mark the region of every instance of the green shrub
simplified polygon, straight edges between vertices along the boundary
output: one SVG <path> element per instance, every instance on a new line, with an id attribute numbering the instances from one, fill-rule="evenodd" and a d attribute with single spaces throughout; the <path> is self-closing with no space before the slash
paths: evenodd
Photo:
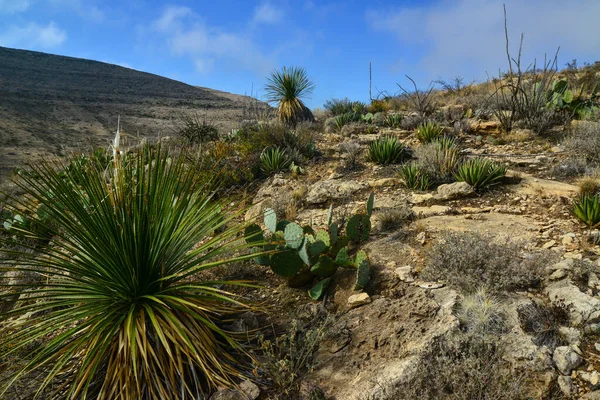
<path id="1" fill-rule="evenodd" d="M 12 271 L 27 274 L 36 273 L 44 276 L 40 283 L 19 283 L 18 289 L 29 293 L 29 301 L 0 314 L 1 321 L 11 320 L 11 327 L 3 326 L 0 332 L 0 348 L 11 348 L 4 355 L 0 370 L 10 364 L 11 378 L 3 380 L 0 397 L 4 397 L 15 382 L 35 375 L 38 396 L 51 399 L 108 398 L 130 399 L 195 397 L 205 389 L 233 385 L 232 380 L 242 375 L 244 354 L 235 338 L 219 327 L 240 309 L 240 302 L 222 286 L 242 283 L 204 281 L 197 277 L 198 272 L 244 258 L 226 258 L 227 250 L 240 249 L 235 237 L 244 226 L 222 229 L 236 215 L 228 216 L 219 204 L 211 200 L 209 188 L 198 186 L 194 174 L 183 159 L 159 145 L 145 147 L 129 155 L 126 161 L 119 156 L 107 171 L 91 166 L 80 182 L 71 172 L 60 174 L 63 165 L 45 162 L 31 166 L 37 177 L 26 176 L 16 183 L 25 194 L 44 207 L 57 227 L 51 245 L 33 254 L 27 249 L 10 251 L 11 257 L 0 260 L 0 282 L 10 286 L 1 273 Z M 26 350 L 27 358 L 16 369 L 11 358 Z M 32 213 L 36 211 L 33 205 L 23 204 Z"/>
<path id="2" fill-rule="evenodd" d="M 399 162 L 407 157 L 407 149 L 397 138 L 389 136 L 381 137 L 371 142 L 368 149 L 368 160 L 381 165 L 385 165 Z"/>
<path id="3" fill-rule="evenodd" d="M 424 191 L 429 190 L 433 183 L 427 174 L 421 168 L 417 163 L 412 162 L 407 164 L 403 165 L 398 168 L 398 172 L 400 176 L 405 187 L 410 189 Z"/>
<path id="4" fill-rule="evenodd" d="M 185 140 L 187 144 L 199 144 L 220 139 L 219 138 L 219 131 L 215 124 L 207 120 L 205 116 L 203 118 L 197 113 L 188 114 L 182 113 L 178 118 L 177 124 L 178 128 L 178 134 Z"/>
<path id="5" fill-rule="evenodd" d="M 428 122 L 418 126 L 416 134 L 416 138 L 422 143 L 430 143 L 435 139 L 443 135 L 444 129 L 440 126 L 432 122 Z"/>
<path id="6" fill-rule="evenodd" d="M 401 127 L 403 116 L 402 114 L 391 114 L 386 117 L 384 121 L 384 125 L 391 128 L 397 128 Z"/>
<path id="7" fill-rule="evenodd" d="M 460 182 L 465 182 L 473 186 L 475 190 L 481 190 L 500 183 L 506 174 L 506 168 L 486 159 L 479 158 L 469 160 L 459 166 L 458 170 L 455 176 L 456 180 Z"/>
<path id="8" fill-rule="evenodd" d="M 287 170 L 291 162 L 285 150 L 283 150 L 277 147 L 271 147 L 264 150 L 260 157 L 261 171 L 267 175 L 271 175 L 275 173 Z"/>
<path id="9" fill-rule="evenodd" d="M 518 244 L 503 238 L 495 238 L 489 234 L 482 234 L 474 232 L 447 232 L 441 236 L 439 241 L 433 245 L 427 255 L 427 259 L 422 274 L 423 279 L 432 280 L 440 280 L 467 293 L 473 293 L 483 287 L 491 294 L 520 288 L 526 288 L 537 284 L 543 269 L 548 261 L 544 254 L 539 254 L 529 257 L 522 256 Z"/>
<path id="10" fill-rule="evenodd" d="M 585 194 L 581 196 L 574 202 L 572 211 L 574 215 L 590 227 L 598 227 L 600 224 L 600 195 L 591 195 Z"/>

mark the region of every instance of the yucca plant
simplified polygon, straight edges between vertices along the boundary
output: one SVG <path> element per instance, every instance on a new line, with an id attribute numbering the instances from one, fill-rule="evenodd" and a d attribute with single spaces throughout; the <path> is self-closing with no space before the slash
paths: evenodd
<path id="1" fill-rule="evenodd" d="M 286 151 L 281 149 L 277 147 L 271 147 L 263 150 L 260 156 L 260 167 L 265 175 L 269 175 L 286 170 L 290 166 L 291 160 Z"/>
<path id="2" fill-rule="evenodd" d="M 242 249 L 236 237 L 243 226 L 226 227 L 239 213 L 224 214 L 220 205 L 212 200 L 209 191 L 201 187 L 183 159 L 159 145 L 130 153 L 125 160 L 116 150 L 114 162 L 105 170 L 92 163 L 86 164 L 84 175 L 65 168 L 64 162 L 43 162 L 30 166 L 34 172 L 15 182 L 25 194 L 25 200 L 13 199 L 13 206 L 32 211 L 43 205 L 54 226 L 51 245 L 42 248 L 8 247 L 0 237 L 4 255 L 0 261 L 0 285 L 27 294 L 27 299 L 1 314 L 0 348 L 5 349 L 0 362 L 0 371 L 9 368 L 12 375 L 0 389 L 0 398 L 6 398 L 9 389 L 22 379 L 36 375 L 37 399 L 199 399 L 203 389 L 231 385 L 232 379 L 240 376 L 245 353 L 236 339 L 222 328 L 224 320 L 243 307 L 236 296 L 226 290 L 226 285 L 242 285 L 246 283 L 203 280 L 197 274 L 225 263 L 241 261 L 251 256 L 228 257 L 229 251 Z M 9 271 L 27 276 L 40 276 L 29 283 L 12 283 L 4 274 Z M 22 233 L 34 238 L 38 235 L 25 229 Z M 0 301 L 7 299 L 7 293 L 1 290 Z M 21 356 L 19 363 L 10 363 Z"/>
<path id="3" fill-rule="evenodd" d="M 303 68 L 295 67 L 284 67 L 281 71 L 274 70 L 267 79 L 268 82 L 265 88 L 268 103 L 277 103 L 277 109 L 279 120 L 289 125 L 294 126 L 299 122 L 304 121 L 314 121 L 314 117 L 311 111 L 303 103 L 302 99 L 311 93 L 314 88 L 314 84 L 308 77 L 307 73 Z"/>
<path id="4" fill-rule="evenodd" d="M 368 155 L 368 160 L 381 165 L 396 163 L 403 160 L 407 154 L 407 149 L 397 138 L 389 136 L 384 136 L 373 141 L 369 144 Z"/>
<path id="5" fill-rule="evenodd" d="M 418 126 L 416 134 L 416 138 L 422 143 L 427 143 L 431 142 L 435 139 L 443 135 L 443 128 L 437 124 L 432 122 L 428 122 Z"/>
<path id="6" fill-rule="evenodd" d="M 396 128 L 400 127 L 403 119 L 403 115 L 401 114 L 391 114 L 386 117 L 384 121 L 384 125 L 391 128 Z"/>
<path id="7" fill-rule="evenodd" d="M 473 186 L 475 190 L 484 189 L 500 183 L 506 173 L 506 168 L 486 159 L 476 158 L 467 161 L 460 165 L 456 174 L 455 175 L 456 181 L 463 181 Z"/>
<path id="8" fill-rule="evenodd" d="M 597 228 L 600 224 L 600 195 L 594 195 L 584 194 L 579 197 L 579 199 L 574 202 L 572 211 L 574 215 L 590 227 Z"/>
<path id="9" fill-rule="evenodd" d="M 436 138 L 432 141 L 432 143 L 436 143 L 439 147 L 439 148 L 444 150 L 458 147 L 457 139 L 451 136 L 444 135 Z"/>
<path id="10" fill-rule="evenodd" d="M 409 189 L 425 191 L 431 187 L 433 183 L 428 174 L 419 167 L 416 163 L 412 162 L 413 163 L 408 163 L 398 168 L 398 172 L 400 176 L 405 187 L 409 188 Z"/>

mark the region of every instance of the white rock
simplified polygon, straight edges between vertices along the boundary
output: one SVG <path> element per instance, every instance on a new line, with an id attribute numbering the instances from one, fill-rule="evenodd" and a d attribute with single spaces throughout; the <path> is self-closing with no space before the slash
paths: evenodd
<path id="1" fill-rule="evenodd" d="M 560 375 L 557 379 L 557 383 L 558 383 L 560 389 L 565 396 L 570 397 L 576 395 L 577 391 L 577 389 L 573 383 L 572 377 L 568 376 L 564 376 Z"/>
<path id="2" fill-rule="evenodd" d="M 363 292 L 363 293 L 356 294 L 352 295 L 349 297 L 347 302 L 350 307 L 351 308 L 355 308 L 367 304 L 371 302 L 371 300 L 368 294 Z"/>
<path id="3" fill-rule="evenodd" d="M 564 269 L 559 269 L 555 271 L 549 276 L 550 281 L 551 280 L 557 280 L 562 279 L 568 275 L 568 271 Z"/>
<path id="4" fill-rule="evenodd" d="M 553 356 L 553 360 L 557 368 L 562 374 L 567 375 L 569 374 L 583 362 L 583 358 L 575 351 L 574 347 L 570 346 L 562 346 L 556 348 Z"/>
<path id="5" fill-rule="evenodd" d="M 562 280 L 551 283 L 546 287 L 545 291 L 553 304 L 558 305 L 564 304 L 568 309 L 571 318 L 571 322 L 575 325 L 579 325 L 586 322 L 596 322 L 600 320 L 600 300 L 594 297 L 580 291 L 579 288 L 567 280 Z"/>
<path id="6" fill-rule="evenodd" d="M 414 277 L 414 269 L 409 265 L 405 266 L 396 268 L 395 272 L 399 279 L 406 282 L 412 282 L 415 280 Z"/>
<path id="7" fill-rule="evenodd" d="M 472 186 L 465 182 L 456 182 L 449 184 L 444 184 L 439 186 L 435 195 L 434 196 L 435 199 L 444 200 L 450 200 L 462 198 L 467 197 L 474 195 L 474 190 Z"/>

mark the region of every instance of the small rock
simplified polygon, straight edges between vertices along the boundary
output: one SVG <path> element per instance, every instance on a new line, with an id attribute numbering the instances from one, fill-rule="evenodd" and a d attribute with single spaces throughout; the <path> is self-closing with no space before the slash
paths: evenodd
<path id="1" fill-rule="evenodd" d="M 600 391 L 592 391 L 594 392 L 590 392 L 584 395 L 579 399 L 583 400 L 600 400 Z"/>
<path id="2" fill-rule="evenodd" d="M 423 231 L 418 234 L 417 233 L 416 240 L 423 245 L 424 245 L 426 241 L 426 232 Z"/>
<path id="3" fill-rule="evenodd" d="M 583 380 L 589 384 L 590 386 L 595 387 L 600 383 L 600 376 L 597 371 L 593 370 L 595 371 L 589 372 L 583 372 L 579 374 L 582 380 Z"/>
<path id="4" fill-rule="evenodd" d="M 399 279 L 405 282 L 412 282 L 415 280 L 414 277 L 414 269 L 409 264 L 408 266 L 400 267 L 396 268 L 395 272 Z"/>
<path id="5" fill-rule="evenodd" d="M 415 283 L 418 287 L 425 289 L 439 289 L 444 287 L 446 285 L 442 283 L 432 282 L 428 282 L 420 281 Z"/>
<path id="6" fill-rule="evenodd" d="M 563 245 L 568 246 L 573 244 L 575 240 L 575 238 L 574 234 L 567 234 L 563 236 L 561 241 Z"/>
<path id="7" fill-rule="evenodd" d="M 600 281 L 596 274 L 592 272 L 590 272 L 588 278 L 588 287 L 592 289 L 596 289 L 600 287 Z"/>
<path id="8" fill-rule="evenodd" d="M 378 180 L 372 181 L 369 182 L 369 186 L 373 188 L 382 187 L 392 186 L 396 186 L 400 184 L 401 182 L 399 179 L 395 178 L 383 178 Z"/>
<path id="9" fill-rule="evenodd" d="M 570 345 L 579 346 L 581 342 L 581 332 L 577 328 L 561 326 L 558 330 L 559 335 Z"/>
<path id="10" fill-rule="evenodd" d="M 462 198 L 467 197 L 474 195 L 474 190 L 472 186 L 465 182 L 456 182 L 449 184 L 444 184 L 439 186 L 435 195 L 434 196 L 435 199 L 444 200 L 450 200 Z"/>
<path id="11" fill-rule="evenodd" d="M 562 346 L 556 348 L 553 356 L 553 360 L 557 368 L 562 374 L 566 375 L 570 374 L 572 370 L 576 368 L 583 362 L 583 358 L 576 352 L 572 346 Z"/>
<path id="12" fill-rule="evenodd" d="M 543 244 L 542 247 L 544 249 L 549 249 L 555 245 L 556 243 L 556 241 L 555 240 L 551 240 Z"/>
<path id="13" fill-rule="evenodd" d="M 564 278 L 568 275 L 568 271 L 564 269 L 559 269 L 555 271 L 549 276 L 550 281 L 551 280 L 559 280 Z"/>
<path id="14" fill-rule="evenodd" d="M 253 400 L 257 399 L 260 395 L 260 389 L 257 385 L 247 379 L 240 384 L 240 388 L 246 395 L 248 399 L 249 400 Z"/>
<path id="15" fill-rule="evenodd" d="M 560 389 L 565 396 L 570 397 L 576 395 L 577 391 L 577 389 L 573 383 L 572 377 L 568 376 L 564 376 L 560 375 L 557 379 L 557 383 L 558 383 Z"/>
<path id="16" fill-rule="evenodd" d="M 433 195 L 429 193 L 423 194 L 419 194 L 413 193 L 411 198 L 409 200 L 410 203 L 415 204 L 422 204 L 427 202 L 433 199 L 434 197 Z"/>
<path id="17" fill-rule="evenodd" d="M 352 295 L 349 297 L 347 302 L 350 307 L 350 308 L 354 308 L 362 306 L 371 302 L 371 300 L 368 294 L 363 292 L 363 293 L 356 294 Z"/>

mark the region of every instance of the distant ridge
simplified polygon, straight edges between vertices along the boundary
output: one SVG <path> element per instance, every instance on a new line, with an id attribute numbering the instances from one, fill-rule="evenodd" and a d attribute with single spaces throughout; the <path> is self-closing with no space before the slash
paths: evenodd
<path id="1" fill-rule="evenodd" d="M 117 114 L 121 115 L 122 128 L 125 133 L 150 136 L 159 135 L 173 135 L 173 124 L 171 119 L 181 112 L 200 112 L 225 129 L 230 129 L 241 117 L 244 104 L 250 98 L 206 88 L 192 86 L 178 81 L 120 66 L 102 62 L 30 51 L 0 47 L 0 181 L 4 180 L 11 170 L 29 159 L 41 154 L 58 154 L 66 148 L 83 145 L 108 143 L 116 128 Z"/>

